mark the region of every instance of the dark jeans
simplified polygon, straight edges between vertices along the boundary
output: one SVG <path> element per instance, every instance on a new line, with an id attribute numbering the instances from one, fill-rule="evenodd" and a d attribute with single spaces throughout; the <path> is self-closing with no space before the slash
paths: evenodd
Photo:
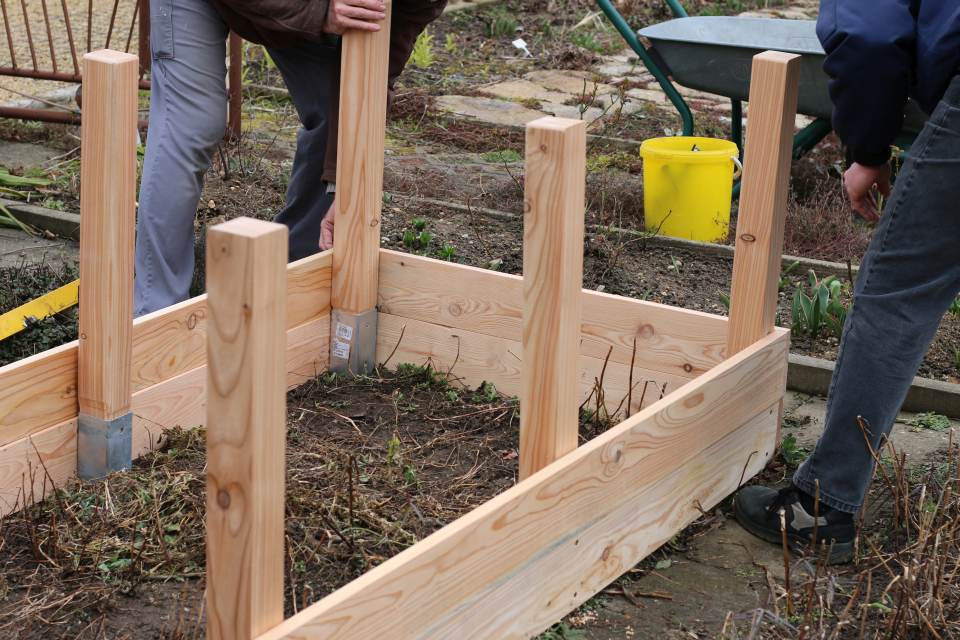
<path id="1" fill-rule="evenodd" d="M 829 394 L 825 430 L 815 450 L 794 475 L 794 483 L 808 494 L 815 494 L 818 480 L 820 500 L 826 505 L 852 514 L 860 509 L 873 473 L 874 461 L 870 448 L 878 452 L 884 438 L 889 434 L 910 385 L 948 307 L 960 292 L 960 76 L 954 78 L 944 97 L 918 137 L 896 181 L 896 185 L 863 260 L 855 286 L 853 306 L 847 318 Z M 870 426 L 865 438 L 856 417 L 862 416 Z"/>

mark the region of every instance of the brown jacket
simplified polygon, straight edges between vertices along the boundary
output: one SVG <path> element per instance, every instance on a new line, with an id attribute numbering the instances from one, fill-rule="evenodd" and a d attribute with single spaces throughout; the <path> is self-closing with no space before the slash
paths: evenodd
<path id="1" fill-rule="evenodd" d="M 212 0 L 228 25 L 244 38 L 256 43 L 278 48 L 304 41 L 321 41 L 325 36 L 322 31 L 328 5 L 328 0 Z M 389 94 L 392 98 L 395 83 L 409 58 L 417 38 L 428 25 L 442 14 L 448 0 L 394 0 L 392 4 L 390 53 L 388 77 Z M 338 111 L 334 110 L 329 114 L 330 126 L 322 179 L 328 182 L 336 181 L 338 129 Z M 332 104 L 339 105 L 339 67 L 337 73 L 330 80 L 333 84 L 331 91 Z"/>

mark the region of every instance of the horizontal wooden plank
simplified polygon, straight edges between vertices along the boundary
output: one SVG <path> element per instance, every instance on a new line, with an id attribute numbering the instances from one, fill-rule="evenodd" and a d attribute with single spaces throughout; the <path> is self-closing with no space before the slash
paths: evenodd
<path id="1" fill-rule="evenodd" d="M 535 636 L 581 605 L 662 545 L 708 510 L 737 490 L 741 481 L 751 478 L 763 469 L 775 448 L 780 403 L 777 403 L 673 471 L 662 480 L 636 493 L 618 507 L 581 528 L 572 530 L 534 556 L 521 568 L 479 591 L 457 608 L 409 637 L 442 639 L 459 637 L 475 639 L 522 640 Z"/>
<path id="2" fill-rule="evenodd" d="M 0 368 L 0 447 L 77 415 L 77 343 L 73 342 Z M 133 332 L 132 383 L 134 394 L 206 364 L 206 296 L 202 295 L 134 320 Z M 329 315 L 330 303 L 331 252 L 327 251 L 290 264 L 287 273 L 287 327 L 297 327 Z"/>
<path id="3" fill-rule="evenodd" d="M 519 396 L 521 384 L 522 344 L 517 341 L 380 313 L 378 321 L 377 360 L 382 362 L 389 357 L 391 366 L 406 362 L 421 365 L 429 364 L 438 371 L 449 374 L 467 386 L 476 387 L 485 381 L 493 383 L 500 392 L 508 396 Z M 602 384 L 607 411 L 612 413 L 625 400 L 629 386 L 629 365 L 609 361 L 604 372 L 604 360 L 580 354 L 578 376 L 579 400 L 584 400 L 591 392 L 603 372 Z M 687 378 L 634 366 L 631 414 L 688 382 Z"/>
<path id="4" fill-rule="evenodd" d="M 19 440 L 27 435 L 74 418 L 78 413 L 77 384 L 77 342 L 73 341 L 0 368 L 0 446 Z"/>
<path id="5" fill-rule="evenodd" d="M 787 368 L 788 336 L 779 331 L 724 362 L 672 394 L 591 441 L 263 635 L 260 640 L 323 638 L 327 640 L 385 637 L 436 638 L 461 637 L 479 638 L 528 637 L 525 620 L 541 616 L 555 620 L 581 600 L 580 590 L 561 594 L 546 613 L 525 610 L 523 596 L 532 584 L 541 585 L 543 594 L 549 594 L 550 582 L 516 580 L 525 571 L 558 571 L 568 588 L 580 578 L 589 592 L 597 586 L 578 571 L 552 568 L 585 554 L 593 563 L 620 562 L 623 549 L 603 545 L 602 526 L 631 527 L 623 539 L 629 545 L 631 557 L 638 557 L 686 519 L 672 515 L 661 525 L 663 506 L 676 497 L 715 499 L 704 487 L 716 480 L 719 467 L 705 466 L 718 457 L 725 490 L 730 488 L 731 469 L 753 471 L 773 453 L 775 428 L 764 422 L 764 440 L 729 438 L 732 434 L 753 435 L 753 427 L 741 428 L 782 400 Z M 534 568 L 535 562 L 565 545 L 552 562 Z M 486 599 L 503 583 L 510 592 Z M 580 534 L 590 532 L 582 551 Z M 516 608 L 499 609 L 515 598 Z M 519 618 L 513 625 L 507 617 Z"/>
<path id="6" fill-rule="evenodd" d="M 0 447 L 0 517 L 23 504 L 23 487 L 27 488 L 26 496 L 38 499 L 53 486 L 50 481 L 44 486 L 44 471 L 38 460 L 43 460 L 55 486 L 61 486 L 76 474 L 76 414 L 70 419 Z M 133 457 L 139 457 L 161 444 L 164 430 L 176 426 L 190 428 L 202 425 L 205 419 L 206 401 L 206 366 L 202 365 L 133 394 Z M 329 314 L 287 331 L 286 366 L 288 388 L 295 388 L 318 373 L 326 370 L 329 359 Z"/>
<path id="7" fill-rule="evenodd" d="M 380 270 L 379 309 L 386 313 L 517 341 L 521 340 L 523 299 L 521 277 L 383 249 L 381 253 Z M 720 316 L 607 294 L 584 290 L 582 308 L 581 354 L 604 359 L 612 346 L 611 361 L 630 364 L 636 339 L 636 366 L 687 378 L 697 377 L 724 359 L 727 328 L 727 319 Z"/>

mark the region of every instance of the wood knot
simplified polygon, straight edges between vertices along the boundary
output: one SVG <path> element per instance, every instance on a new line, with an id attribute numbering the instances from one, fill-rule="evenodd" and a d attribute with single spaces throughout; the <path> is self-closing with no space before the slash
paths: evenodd
<path id="1" fill-rule="evenodd" d="M 756 241 L 756 237 L 753 235 L 748 233 L 744 233 L 739 237 L 745 242 L 751 243 Z"/>
<path id="2" fill-rule="evenodd" d="M 693 369 L 692 365 L 686 362 L 683 366 L 683 370 L 687 373 L 692 373 Z"/>
<path id="3" fill-rule="evenodd" d="M 370 223 L 370 224 L 371 227 L 375 227 L 379 225 L 380 221 L 379 218 L 373 218 Z"/>
<path id="4" fill-rule="evenodd" d="M 541 152 L 547 152 L 548 148 L 546 144 L 541 144 L 540 147 L 539 146 Z"/>
<path id="5" fill-rule="evenodd" d="M 462 314 L 462 306 L 458 303 L 453 303 L 449 306 L 448 310 L 451 316 L 457 317 Z"/>
<path id="6" fill-rule="evenodd" d="M 687 408 L 693 408 L 703 403 L 705 398 L 703 393 L 698 393 L 685 400 L 683 404 Z"/>
<path id="7" fill-rule="evenodd" d="M 601 556 L 602 560 L 605 562 L 608 560 L 611 554 L 611 546 L 607 545 L 604 549 Z"/>
<path id="8" fill-rule="evenodd" d="M 650 324 L 645 324 L 640 327 L 638 332 L 638 336 L 643 339 L 647 340 L 653 338 L 656 332 L 654 327 Z"/>
<path id="9" fill-rule="evenodd" d="M 79 339 L 81 340 L 85 340 L 87 339 L 87 335 L 84 333 L 80 333 L 79 335 Z"/>
<path id="10" fill-rule="evenodd" d="M 230 493 L 226 490 L 222 489 L 217 492 L 217 504 L 223 509 L 229 508 L 231 502 Z"/>
<path id="11" fill-rule="evenodd" d="M 532 206 L 531 202 L 528 200 L 524 200 L 523 205 L 523 212 L 525 215 L 530 213 Z"/>
<path id="12" fill-rule="evenodd" d="M 200 320 L 205 317 L 203 313 L 199 312 L 192 312 L 188 317 L 186 324 L 187 328 L 191 330 L 195 329 Z"/>

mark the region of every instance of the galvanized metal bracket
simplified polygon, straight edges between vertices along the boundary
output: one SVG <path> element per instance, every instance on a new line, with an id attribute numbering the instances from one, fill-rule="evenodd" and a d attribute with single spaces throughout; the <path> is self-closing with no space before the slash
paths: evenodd
<path id="1" fill-rule="evenodd" d="M 348 374 L 354 376 L 372 373 L 376 365 L 376 351 L 378 311 L 373 309 L 360 314 L 354 314 L 339 310 L 333 310 L 331 315 L 330 370 L 337 373 Z"/>
<path id="2" fill-rule="evenodd" d="M 112 420 L 106 420 L 82 414 L 78 418 L 77 463 L 77 471 L 80 478 L 86 480 L 102 478 L 114 472 L 129 469 L 132 461 L 132 413 L 128 413 Z"/>

